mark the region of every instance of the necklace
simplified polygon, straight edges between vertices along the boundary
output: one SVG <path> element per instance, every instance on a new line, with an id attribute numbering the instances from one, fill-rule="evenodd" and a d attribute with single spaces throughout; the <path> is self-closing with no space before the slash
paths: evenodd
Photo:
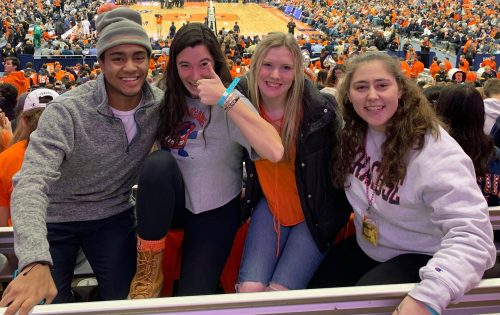
<path id="1" fill-rule="evenodd" d="M 278 131 L 279 133 L 281 130 L 283 118 L 283 114 L 279 117 L 274 119 L 270 117 L 269 116 L 265 110 L 264 107 L 261 102 L 259 105 L 259 113 L 261 117 L 275 127 Z"/>
<path id="2" fill-rule="evenodd" d="M 364 181 L 366 189 L 365 191 L 368 204 L 366 211 L 368 214 L 371 212 L 374 198 L 375 196 L 375 189 L 371 188 L 372 180 L 372 174 L 370 165 L 366 149 L 367 139 L 366 135 L 365 137 L 365 141 L 364 156 L 365 156 L 364 167 L 366 171 L 366 176 Z M 375 185 L 377 185 L 378 184 L 379 176 L 375 179 Z M 370 195 L 370 190 L 371 190 L 371 194 Z"/>

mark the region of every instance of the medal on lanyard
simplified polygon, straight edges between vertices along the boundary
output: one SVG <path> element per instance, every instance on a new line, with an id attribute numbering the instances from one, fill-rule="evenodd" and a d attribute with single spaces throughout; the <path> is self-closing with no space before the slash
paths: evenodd
<path id="1" fill-rule="evenodd" d="M 363 238 L 373 245 L 376 246 L 378 245 L 378 226 L 375 220 L 371 217 L 369 213 L 363 215 L 362 228 L 362 234 Z"/>
<path id="2" fill-rule="evenodd" d="M 373 206 L 372 208 L 375 191 L 371 187 L 371 180 L 372 176 L 370 174 L 370 167 L 367 155 L 365 152 L 366 159 L 365 164 L 368 168 L 368 173 L 367 171 L 368 176 L 364 180 L 366 188 L 366 195 L 368 203 L 368 206 L 363 215 L 362 228 L 362 234 L 363 238 L 376 247 L 378 244 L 378 223 L 374 220 L 372 212 Z M 371 196 L 368 194 L 371 189 Z M 375 182 L 377 185 L 378 178 Z"/>

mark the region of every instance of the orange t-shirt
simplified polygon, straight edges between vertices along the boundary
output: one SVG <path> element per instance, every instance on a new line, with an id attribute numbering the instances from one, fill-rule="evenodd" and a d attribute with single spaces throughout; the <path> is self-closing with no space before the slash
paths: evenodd
<path id="1" fill-rule="evenodd" d="M 0 139 L 2 142 L 4 150 L 8 147 L 12 138 L 12 133 L 9 131 L 5 129 L 2 129 L 0 133 Z"/>
<path id="2" fill-rule="evenodd" d="M 476 73 L 472 71 L 468 71 L 466 75 L 466 82 L 473 82 L 477 81 L 477 77 Z"/>
<path id="3" fill-rule="evenodd" d="M 430 73 L 433 78 L 434 78 L 439 71 L 439 65 L 435 62 L 433 62 L 430 67 Z"/>
<path id="4" fill-rule="evenodd" d="M 425 68 L 423 63 L 419 61 L 416 61 L 411 68 L 411 77 L 414 78 L 418 78 L 419 73 L 423 72 Z"/>
<path id="5" fill-rule="evenodd" d="M 401 61 L 401 71 L 403 71 L 404 72 L 406 77 L 410 77 L 411 75 L 411 68 L 406 61 Z"/>
<path id="6" fill-rule="evenodd" d="M 157 60 L 157 63 L 160 64 L 163 71 L 166 71 L 167 63 L 168 65 L 169 56 L 160 55 Z"/>
<path id="7" fill-rule="evenodd" d="M 155 70 L 156 68 L 156 63 L 154 59 L 155 58 L 150 58 L 149 63 L 149 69 L 151 70 Z"/>
<path id="8" fill-rule="evenodd" d="M 16 88 L 18 92 L 18 96 L 25 92 L 28 92 L 30 88 L 30 82 L 28 78 L 25 78 L 24 73 L 21 71 L 14 71 L 0 79 L 0 83 L 7 83 L 11 84 Z"/>
<path id="9" fill-rule="evenodd" d="M 450 62 L 446 60 L 444 62 L 446 71 L 450 71 L 448 70 L 452 69 L 453 66 L 452 66 L 451 62 Z"/>
<path id="10" fill-rule="evenodd" d="M 8 207 L 10 208 L 11 195 L 13 188 L 12 182 L 12 178 L 21 168 L 23 160 L 27 145 L 27 141 L 23 140 L 14 144 L 6 150 L 0 153 L 0 206 Z M 10 221 L 10 212 L 9 214 L 9 223 Z"/>
<path id="11" fill-rule="evenodd" d="M 291 153 L 293 157 L 291 161 L 282 161 L 275 163 L 263 159 L 255 161 L 255 164 L 261 187 L 272 214 L 279 223 L 284 226 L 290 226 L 298 224 L 304 221 L 304 217 L 296 184 L 295 175 L 295 154 Z"/>
<path id="12" fill-rule="evenodd" d="M 491 59 L 485 59 L 480 65 L 481 67 L 490 66 L 491 69 L 495 71 L 496 71 L 496 62 L 494 61 L 489 60 Z"/>
<path id="13" fill-rule="evenodd" d="M 468 73 L 469 71 L 469 69 L 465 67 L 459 67 L 458 69 L 463 71 L 464 73 Z"/>

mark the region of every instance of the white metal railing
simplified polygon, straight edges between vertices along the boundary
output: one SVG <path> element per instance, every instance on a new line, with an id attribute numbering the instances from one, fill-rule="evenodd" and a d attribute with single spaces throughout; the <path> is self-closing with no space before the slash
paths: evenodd
<path id="1" fill-rule="evenodd" d="M 390 314 L 405 295 L 413 288 L 414 284 L 395 284 L 374 286 L 300 290 L 280 292 L 269 292 L 246 294 L 227 294 L 204 296 L 178 297 L 127 301 L 128 300 L 47 305 L 36 306 L 32 315 L 44 315 L 83 314 L 88 315 L 101 314 L 105 315 L 118 314 L 218 314 L 291 314 L 295 313 L 308 314 Z M 443 314 L 447 315 L 492 314 L 500 314 L 500 278 L 482 280 L 478 286 L 466 294 L 458 304 L 451 304 Z M 13 227 L 0 227 L 0 252 L 8 257 L 8 265 L 4 267 L 0 275 L 0 280 L 8 280 L 17 264 L 13 248 Z M 489 207 L 490 217 L 494 229 L 500 229 L 500 207 Z M 0 308 L 0 314 L 6 309 Z"/>
<path id="2" fill-rule="evenodd" d="M 413 288 L 414 284 L 396 284 L 390 285 L 336 288 L 254 293 L 164 298 L 141 300 L 128 300 L 49 305 L 36 306 L 31 314 L 36 315 L 51 315 L 80 314 L 89 315 L 100 314 L 104 315 L 119 314 L 206 314 L 214 315 L 235 314 L 291 314 L 295 313 L 308 314 L 390 314 L 409 291 Z M 490 279 L 482 281 L 479 285 L 464 296 L 460 303 L 450 305 L 443 314 L 448 315 L 492 314 L 500 312 L 500 279 Z M 0 308 L 0 313 L 5 309 Z"/>

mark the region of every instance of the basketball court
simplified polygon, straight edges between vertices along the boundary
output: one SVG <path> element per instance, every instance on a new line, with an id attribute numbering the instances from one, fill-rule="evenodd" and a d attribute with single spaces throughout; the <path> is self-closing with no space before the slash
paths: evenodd
<path id="1" fill-rule="evenodd" d="M 227 30 L 232 30 L 234 22 L 238 22 L 242 34 L 251 36 L 256 35 L 262 35 L 276 31 L 287 32 L 287 24 L 290 18 L 283 12 L 278 9 L 265 4 L 247 3 L 214 3 L 218 31 L 224 27 Z M 184 8 L 161 9 L 160 4 L 157 0 L 156 2 L 140 2 L 130 7 L 140 12 L 143 18 L 144 26 L 148 33 L 152 37 L 156 37 L 156 21 L 155 14 L 162 14 L 163 18 L 162 29 L 162 35 L 164 38 L 167 34 L 172 21 L 174 22 L 178 30 L 185 22 L 204 22 L 204 19 L 207 14 L 208 2 L 185 2 Z M 302 34 L 318 34 L 318 32 L 308 25 L 295 19 L 296 26 L 295 35 Z"/>

